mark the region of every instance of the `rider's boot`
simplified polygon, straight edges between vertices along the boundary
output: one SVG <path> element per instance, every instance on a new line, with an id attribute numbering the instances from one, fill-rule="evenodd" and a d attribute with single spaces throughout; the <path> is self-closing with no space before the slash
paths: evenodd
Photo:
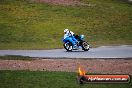
<path id="1" fill-rule="evenodd" d="M 77 45 L 76 43 L 73 47 L 73 49 L 77 49 Z"/>
<path id="2" fill-rule="evenodd" d="M 79 49 L 79 43 L 76 43 L 73 47 L 73 49 L 77 49 L 75 50 Z"/>

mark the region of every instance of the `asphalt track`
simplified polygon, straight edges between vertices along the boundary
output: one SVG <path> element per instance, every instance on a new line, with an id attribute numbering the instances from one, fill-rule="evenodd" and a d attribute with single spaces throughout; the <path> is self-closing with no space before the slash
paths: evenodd
<path id="1" fill-rule="evenodd" d="M 36 57 L 51 58 L 130 58 L 131 60 L 132 56 L 132 45 L 123 45 L 119 46 L 103 46 L 95 48 L 92 48 L 88 51 L 82 51 L 81 49 L 76 51 L 70 52 L 68 52 L 64 49 L 60 49 L 44 50 L 0 50 L 0 56 L 9 55 L 18 55 L 23 56 Z"/>

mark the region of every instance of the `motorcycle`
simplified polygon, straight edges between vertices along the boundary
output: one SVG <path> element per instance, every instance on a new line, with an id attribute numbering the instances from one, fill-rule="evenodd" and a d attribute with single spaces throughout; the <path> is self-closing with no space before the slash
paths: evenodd
<path id="1" fill-rule="evenodd" d="M 67 51 L 78 50 L 81 48 L 83 49 L 81 50 L 88 51 L 90 48 L 89 42 L 88 44 L 85 40 L 84 42 L 84 35 L 79 35 L 81 36 L 76 35 L 75 37 L 78 41 L 77 45 L 76 43 L 77 47 L 76 48 L 72 47 L 75 46 L 69 41 L 67 41 L 63 40 L 64 44 L 63 45 L 64 47 Z"/>

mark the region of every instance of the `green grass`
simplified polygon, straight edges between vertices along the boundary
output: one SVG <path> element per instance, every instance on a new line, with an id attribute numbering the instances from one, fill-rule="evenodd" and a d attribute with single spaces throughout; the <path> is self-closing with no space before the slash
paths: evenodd
<path id="1" fill-rule="evenodd" d="M 0 88 L 131 88 L 132 86 L 132 82 L 128 84 L 89 84 L 81 85 L 77 84 L 76 77 L 77 77 L 77 73 L 63 72 L 48 72 L 32 71 L 0 71 Z"/>
<path id="2" fill-rule="evenodd" d="M 0 49 L 42 49 L 59 48 L 63 48 L 62 44 L 63 30 L 66 28 L 70 29 L 76 33 L 77 34 L 84 34 L 86 37 L 86 41 L 89 41 L 92 46 L 106 45 L 113 44 L 132 44 L 132 9 L 132 5 L 129 4 L 120 0 L 82 0 L 80 1 L 84 3 L 95 4 L 95 6 L 70 6 L 52 5 L 37 3 L 32 3 L 28 1 L 30 0 L 0 0 Z"/>
<path id="3" fill-rule="evenodd" d="M 0 88 L 32 88 L 30 87 L 35 88 L 131 88 L 132 86 L 132 82 L 129 84 L 91 84 L 79 85 L 76 80 L 77 74 L 78 73 L 70 72 L 57 72 L 41 71 L 27 71 L 29 70 L 25 71 L 8 71 L 10 70 L 6 71 L 0 70 Z M 14 56 L 11 55 L 7 56 L 0 56 L 0 59 L 5 60 L 33 60 L 33 58 L 20 56 Z M 93 74 L 95 74 L 94 72 Z"/>
<path id="4" fill-rule="evenodd" d="M 26 60 L 31 61 L 29 60 L 33 60 L 35 59 L 27 56 L 12 55 L 6 55 L 4 56 L 0 56 L 0 60 Z"/>

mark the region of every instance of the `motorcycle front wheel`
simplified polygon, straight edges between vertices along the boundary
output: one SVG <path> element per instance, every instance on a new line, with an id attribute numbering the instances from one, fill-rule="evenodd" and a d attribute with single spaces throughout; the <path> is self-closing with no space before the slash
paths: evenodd
<path id="1" fill-rule="evenodd" d="M 72 43 L 71 42 L 67 42 L 63 44 L 64 48 L 68 51 L 72 51 L 73 49 Z"/>

